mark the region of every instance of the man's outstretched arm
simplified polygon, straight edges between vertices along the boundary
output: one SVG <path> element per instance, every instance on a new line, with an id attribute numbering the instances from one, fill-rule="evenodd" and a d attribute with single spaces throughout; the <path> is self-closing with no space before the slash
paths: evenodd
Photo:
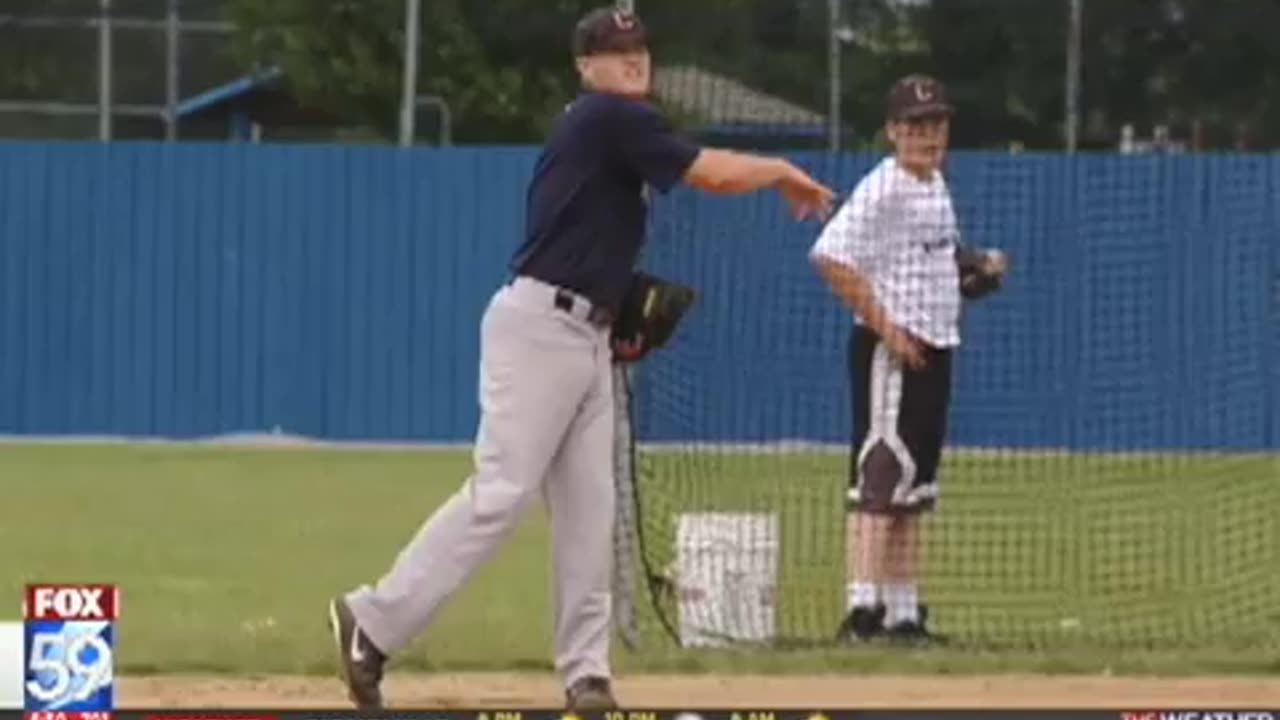
<path id="1" fill-rule="evenodd" d="M 823 218 L 830 212 L 834 193 L 788 160 L 723 149 L 703 147 L 674 132 L 666 120 L 650 107 L 642 104 L 618 105 L 612 127 L 620 161 L 663 194 L 679 182 L 705 192 L 717 194 L 744 194 L 776 187 L 792 208 L 797 219 L 815 216 Z"/>
<path id="2" fill-rule="evenodd" d="M 722 194 L 734 194 L 747 193 L 771 187 L 782 181 L 793 169 L 789 163 L 783 159 L 765 157 L 727 150 L 702 148 L 686 173 L 685 182 L 692 187 L 711 193 Z"/>
<path id="3" fill-rule="evenodd" d="M 824 218 L 830 213 L 834 192 L 815 180 L 802 170 L 785 159 L 712 148 L 701 148 L 684 174 L 684 182 L 694 188 L 713 194 L 743 194 L 770 188 L 778 188 L 799 218 L 814 216 Z"/>

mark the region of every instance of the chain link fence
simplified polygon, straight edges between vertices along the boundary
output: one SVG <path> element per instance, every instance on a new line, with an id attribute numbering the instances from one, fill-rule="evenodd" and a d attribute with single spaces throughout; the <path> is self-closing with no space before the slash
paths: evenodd
<path id="1" fill-rule="evenodd" d="M 654 0 L 633 0 L 635 8 L 653 30 L 662 99 L 696 117 L 701 127 L 717 139 L 760 147 L 882 148 L 883 95 L 895 78 L 914 71 L 935 74 L 950 86 L 959 111 L 952 131 L 955 146 L 966 149 L 1173 151 L 1244 151 L 1271 148 L 1280 140 L 1279 55 L 1262 29 L 1280 18 L 1280 8 L 1263 0 L 1244 0 L 1226 9 L 1205 0 L 1160 0 L 1111 3 L 1094 0 L 763 0 L 752 2 L 713 0 L 691 7 Z"/>
<path id="2" fill-rule="evenodd" d="M 956 147 L 989 149 L 1169 151 L 1264 149 L 1280 141 L 1280 59 L 1262 29 L 1280 21 L 1280 8 L 1263 0 L 1243 0 L 1224 9 L 1207 0 L 1137 0 L 1125 3 L 1079 0 L 716 0 L 688 4 L 667 0 L 618 0 L 638 11 L 653 31 L 658 97 L 685 127 L 716 143 L 760 148 L 851 149 L 880 147 L 883 93 L 895 77 L 913 71 L 932 72 L 951 85 L 959 110 L 953 135 Z M 226 127 L 166 120 L 173 104 L 245 73 L 230 53 L 233 28 L 224 18 L 226 0 L 7 0 L 0 9 L 0 136 L 71 138 L 219 137 Z M 414 113 L 425 126 L 414 137 L 440 135 L 436 116 L 452 114 L 461 141 L 512 141 L 512 133 L 467 123 L 478 107 L 494 117 L 546 116 L 572 92 L 572 65 L 565 56 L 563 80 L 545 92 L 529 87 L 511 108 L 514 80 L 499 88 L 467 87 L 433 56 L 435 6 L 425 5 L 418 18 L 424 32 L 416 72 L 417 95 L 435 103 Z M 501 76 L 521 73 L 521 53 L 563 52 L 569 21 L 594 2 L 569 0 L 535 7 L 514 26 L 509 16 L 519 5 L 503 5 L 502 23 L 469 10 L 459 12 Z M 411 37 L 399 26 L 386 28 L 390 36 Z"/>
<path id="3" fill-rule="evenodd" d="M 105 140 L 179 138 L 179 126 L 169 121 L 171 109 L 183 99 L 226 81 L 239 72 L 230 54 L 231 26 L 222 19 L 222 0 L 9 0 L 0 11 L 0 107 L 0 136 L 14 138 L 101 139 Z M 218 134 L 222 128 L 196 126 L 188 128 L 187 136 Z"/>

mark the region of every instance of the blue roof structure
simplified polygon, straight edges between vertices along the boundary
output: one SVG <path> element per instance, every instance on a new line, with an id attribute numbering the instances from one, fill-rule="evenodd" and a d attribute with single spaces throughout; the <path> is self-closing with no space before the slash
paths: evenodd
<path id="1" fill-rule="evenodd" d="M 207 126 L 210 122 L 227 123 L 231 140 L 246 141 L 252 139 L 254 126 L 331 126 L 336 120 L 327 113 L 300 105 L 283 82 L 285 74 L 280 67 L 270 66 L 227 82 L 178 103 L 175 114 L 178 121 L 200 121 Z"/>
<path id="2" fill-rule="evenodd" d="M 202 113 L 244 100 L 249 95 L 268 87 L 275 87 L 278 81 L 284 77 L 283 70 L 273 66 L 248 75 L 243 76 L 223 85 L 213 88 L 179 103 L 176 108 L 176 114 L 179 119 Z"/>

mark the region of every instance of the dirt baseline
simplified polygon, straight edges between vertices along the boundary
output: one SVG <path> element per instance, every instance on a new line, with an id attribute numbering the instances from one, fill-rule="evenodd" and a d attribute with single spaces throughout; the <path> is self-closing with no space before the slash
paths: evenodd
<path id="1" fill-rule="evenodd" d="M 622 705 L 643 708 L 765 708 L 798 707 L 821 709 L 877 707 L 882 708 L 1093 708 L 1120 709 L 1182 707 L 1192 709 L 1280 708 L 1280 678 L 1133 678 L 1081 676 L 892 676 L 868 675 L 783 676 L 711 675 L 676 676 L 638 675 L 618 678 L 615 691 Z M 338 680 L 318 677 L 268 677 L 238 678 L 185 676 L 173 677 L 120 678 L 117 705 L 126 708 L 348 708 Z M 550 675 L 488 674 L 390 675 L 384 686 L 390 707 L 408 709 L 557 707 L 563 702 L 559 687 Z"/>

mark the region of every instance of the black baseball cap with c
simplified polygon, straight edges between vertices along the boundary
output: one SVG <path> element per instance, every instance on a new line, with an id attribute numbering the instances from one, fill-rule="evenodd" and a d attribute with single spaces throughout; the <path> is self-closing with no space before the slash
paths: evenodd
<path id="1" fill-rule="evenodd" d="M 584 57 L 598 54 L 635 51 L 646 49 L 648 40 L 645 26 L 636 14 L 613 7 L 602 7 L 589 12 L 581 18 L 575 26 L 572 37 L 572 50 L 575 57 Z"/>
<path id="2" fill-rule="evenodd" d="M 945 86 L 933 77 L 921 74 L 912 74 L 899 79 L 890 90 L 888 101 L 887 114 L 890 120 L 907 120 L 941 115 L 950 116 L 955 112 L 949 100 Z"/>

